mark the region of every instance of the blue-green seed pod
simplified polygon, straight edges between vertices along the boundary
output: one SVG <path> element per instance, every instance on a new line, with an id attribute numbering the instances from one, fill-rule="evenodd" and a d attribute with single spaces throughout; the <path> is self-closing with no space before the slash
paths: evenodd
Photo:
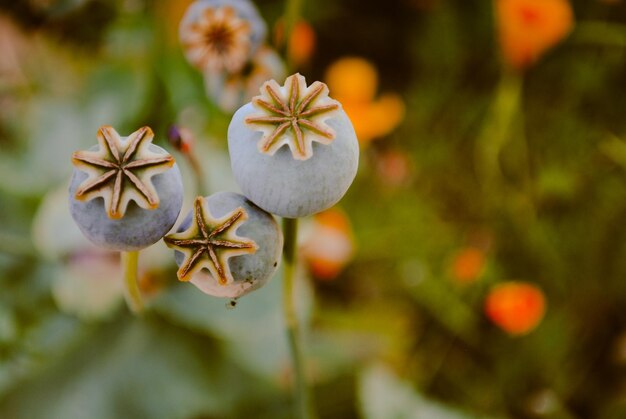
<path id="1" fill-rule="evenodd" d="M 98 146 L 86 151 L 78 151 L 73 154 L 74 169 L 69 189 L 69 205 L 71 215 L 84 235 L 97 246 L 120 251 L 134 251 L 150 246 L 162 238 L 174 225 L 182 207 L 183 195 L 182 177 L 173 157 L 163 149 L 151 143 L 153 136 L 151 128 L 143 127 L 127 137 L 121 137 L 112 127 L 102 126 L 98 132 Z"/>
<path id="2" fill-rule="evenodd" d="M 197 197 L 192 210 L 182 222 L 176 233 L 167 236 L 163 239 L 167 245 L 175 250 L 175 258 L 179 268 L 177 274 L 180 281 L 190 281 L 202 291 L 210 295 L 227 298 L 236 298 L 246 294 L 264 285 L 275 274 L 280 258 L 283 245 L 282 233 L 272 215 L 259 208 L 243 196 L 232 192 L 220 192 L 207 197 Z"/>
<path id="3" fill-rule="evenodd" d="M 239 109 L 232 118 L 228 132 L 228 142 L 233 174 L 244 195 L 264 210 L 283 217 L 294 218 L 310 215 L 324 210 L 332 206 L 342 198 L 355 178 L 358 166 L 359 150 L 357 138 L 351 122 L 339 103 L 328 97 L 328 87 L 319 81 L 307 86 L 303 76 L 296 74 L 287 78 L 283 87 L 272 80 L 262 86 L 260 95 Z"/>

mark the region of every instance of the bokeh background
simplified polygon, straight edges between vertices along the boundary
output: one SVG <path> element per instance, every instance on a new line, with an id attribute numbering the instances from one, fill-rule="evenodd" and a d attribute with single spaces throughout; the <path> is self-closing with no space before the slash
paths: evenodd
<path id="1" fill-rule="evenodd" d="M 190 1 L 140 0 L 1 0 L 0 5 L 0 417 L 9 419 L 214 418 L 291 418 L 291 371 L 283 329 L 280 272 L 266 287 L 241 299 L 235 309 L 176 279 L 172 254 L 161 242 L 141 254 L 140 283 L 150 311 L 138 319 L 124 305 L 118 255 L 91 247 L 75 228 L 66 207 L 71 152 L 92 146 L 99 125 L 109 124 L 125 135 L 146 124 L 155 129 L 156 143 L 172 150 L 167 131 L 175 124 L 186 144 L 174 151 L 185 178 L 187 209 L 201 183 L 208 191 L 235 190 L 226 147 L 226 130 L 237 101 L 249 100 L 260 84 L 253 67 L 282 81 L 291 69 L 300 71 L 309 81 L 324 80 L 352 118 L 361 143 L 360 169 L 353 187 L 335 209 L 302 221 L 297 288 L 299 312 L 306 327 L 306 367 L 314 386 L 316 408 L 319 418 L 626 418 L 626 4 L 620 0 L 515 0 L 475 1 L 433 0 L 306 0 L 291 38 L 285 41 L 285 1 L 265 0 L 254 2 L 268 26 L 264 60 L 215 87 L 185 61 L 178 39 L 178 24 Z M 190 155 L 200 161 L 202 182 L 195 177 Z"/>

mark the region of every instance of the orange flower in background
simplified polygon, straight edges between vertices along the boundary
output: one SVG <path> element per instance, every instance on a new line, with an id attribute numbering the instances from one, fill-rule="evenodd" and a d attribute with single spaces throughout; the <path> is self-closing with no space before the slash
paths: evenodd
<path id="1" fill-rule="evenodd" d="M 315 215 L 309 230 L 301 247 L 301 251 L 313 275 L 319 279 L 328 280 L 336 278 L 345 266 L 349 263 L 353 256 L 355 248 L 351 224 L 346 214 L 338 208 L 332 208 Z"/>
<path id="2" fill-rule="evenodd" d="M 312 26 L 306 20 L 300 20 L 294 25 L 287 49 L 287 55 L 292 60 L 292 64 L 298 67 L 306 65 L 310 60 L 315 50 L 316 42 L 316 35 Z M 284 43 L 284 33 L 285 29 L 284 20 L 280 18 L 277 22 L 274 29 L 274 35 L 275 45 L 279 46 Z"/>
<path id="3" fill-rule="evenodd" d="M 453 256 L 450 267 L 451 275 L 454 280 L 459 283 L 467 284 L 475 281 L 483 274 L 486 262 L 486 255 L 482 250 L 474 247 L 467 247 L 460 250 Z"/>
<path id="4" fill-rule="evenodd" d="M 328 68 L 325 78 L 332 97 L 341 102 L 344 109 L 349 116 L 354 126 L 358 138 L 361 145 L 365 145 L 374 139 L 388 134 L 404 119 L 404 103 L 398 94 L 383 94 L 377 100 L 375 96 L 378 85 L 378 75 L 374 66 L 369 62 L 361 58 L 351 57 L 338 60 Z"/>
<path id="5" fill-rule="evenodd" d="M 331 92 L 334 97 L 346 98 L 356 102 L 370 102 L 374 100 L 378 84 L 378 76 L 377 71 L 371 63 L 361 58 L 349 57 L 337 60 L 327 69 L 326 76 L 326 80 Z"/>
<path id="6" fill-rule="evenodd" d="M 567 0 L 496 0 L 496 15 L 499 40 L 505 61 L 514 68 L 523 69 L 536 62 L 542 54 L 562 40 L 572 29 L 574 21 L 572 10 Z"/>
<path id="7" fill-rule="evenodd" d="M 376 166 L 378 177 L 386 186 L 397 187 L 401 186 L 409 181 L 413 171 L 413 164 L 407 152 L 399 150 L 388 150 L 376 153 Z"/>
<path id="8" fill-rule="evenodd" d="M 486 316 L 495 324 L 511 335 L 522 335 L 530 332 L 537 326 L 543 317 L 546 303 L 543 292 L 536 286 L 532 284 L 524 282 L 511 281 L 494 286 L 490 291 L 485 301 L 484 308 Z"/>

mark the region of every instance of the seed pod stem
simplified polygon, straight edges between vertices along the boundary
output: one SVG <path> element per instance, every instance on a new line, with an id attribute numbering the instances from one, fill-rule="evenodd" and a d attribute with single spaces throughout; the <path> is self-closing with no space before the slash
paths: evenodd
<path id="1" fill-rule="evenodd" d="M 310 419 L 314 417 L 312 410 L 312 405 L 309 386 L 307 385 L 306 372 L 304 366 L 304 359 L 301 342 L 301 335 L 294 300 L 294 284 L 296 257 L 296 251 L 298 220 L 297 218 L 283 218 L 284 249 L 283 254 L 284 273 L 283 280 L 283 303 L 284 313 L 290 352 L 292 360 L 295 400 L 295 417 L 301 419 Z"/>
<path id="2" fill-rule="evenodd" d="M 133 313 L 140 314 L 143 310 L 143 304 L 137 278 L 138 262 L 139 251 L 129 251 L 125 252 L 121 252 L 121 260 L 123 272 L 125 289 L 125 295 L 128 306 Z"/>

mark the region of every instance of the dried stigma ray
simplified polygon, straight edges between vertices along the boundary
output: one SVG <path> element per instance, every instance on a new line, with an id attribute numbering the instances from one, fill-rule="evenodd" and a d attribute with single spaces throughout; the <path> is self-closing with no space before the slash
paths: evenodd
<path id="1" fill-rule="evenodd" d="M 159 197 L 151 181 L 152 176 L 165 172 L 174 165 L 174 158 L 168 154 L 161 154 L 150 150 L 150 146 L 154 137 L 153 131 L 148 127 L 142 127 L 123 140 L 111 126 L 102 126 L 98 131 L 97 138 L 99 145 L 98 151 L 78 151 L 73 153 L 72 162 L 77 169 L 87 173 L 88 177 L 80 184 L 75 193 L 75 199 L 81 201 L 88 201 L 101 196 L 104 200 L 104 207 L 109 218 L 118 219 L 124 217 L 129 201 L 134 200 L 139 207 L 146 209 L 156 209 L 159 205 Z"/>
<path id="2" fill-rule="evenodd" d="M 306 160 L 313 156 L 313 140 L 325 144 L 329 144 L 335 139 L 335 131 L 324 122 L 328 119 L 335 116 L 340 108 L 340 103 L 328 97 L 328 88 L 324 83 L 317 81 L 307 87 L 305 79 L 301 74 L 295 74 L 288 77 L 282 87 L 274 80 L 266 81 L 261 88 L 261 94 L 252 99 L 252 104 L 261 112 L 245 117 L 245 123 L 253 129 L 264 133 L 257 145 L 260 152 L 264 154 L 272 155 L 281 147 L 287 143 L 291 151 L 293 158 L 297 160 Z"/>
<path id="3" fill-rule="evenodd" d="M 234 8 L 229 6 L 221 7 L 208 7 L 202 11 L 201 15 L 197 20 L 185 23 L 181 28 L 181 40 L 188 60 L 199 69 L 215 73 L 225 70 L 232 73 L 238 72 L 245 64 L 248 59 L 252 47 L 251 42 L 251 27 L 249 22 L 239 16 Z"/>
<path id="4" fill-rule="evenodd" d="M 256 243 L 252 240 L 238 236 L 235 231 L 249 218 L 246 212 L 241 206 L 220 218 L 214 218 L 210 213 L 206 200 L 201 197 L 197 197 L 194 203 L 193 221 L 187 230 L 166 236 L 164 240 L 168 247 L 181 251 L 185 257 L 177 273 L 179 280 L 184 281 L 189 281 L 195 273 L 203 268 L 207 268 L 220 285 L 226 285 L 234 281 L 228 262 L 229 258 L 235 256 L 255 253 L 257 249 Z"/>

